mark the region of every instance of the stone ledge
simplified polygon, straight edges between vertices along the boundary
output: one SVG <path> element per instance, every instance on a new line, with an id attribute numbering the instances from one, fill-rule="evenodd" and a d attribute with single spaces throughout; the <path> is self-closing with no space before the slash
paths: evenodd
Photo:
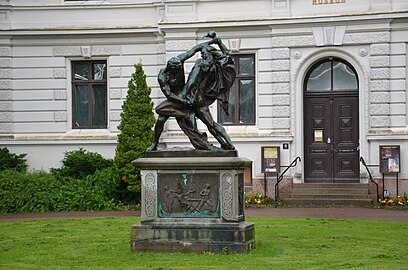
<path id="1" fill-rule="evenodd" d="M 194 224 L 167 224 L 152 222 L 153 223 L 136 224 L 131 227 L 131 249 L 133 252 L 144 251 L 167 252 L 185 252 L 200 253 L 207 252 L 222 253 L 226 252 L 231 253 L 245 253 L 255 248 L 255 228 L 253 223 L 247 222 L 234 223 L 212 224 L 204 224 L 200 223 Z"/>
<path id="2" fill-rule="evenodd" d="M 159 149 L 159 150 L 147 152 L 146 155 L 147 158 L 155 158 L 178 157 L 238 157 L 238 153 L 237 150 L 221 150 L 223 149 L 215 150 L 198 150 L 190 148 L 183 148 L 177 147 L 175 148 Z"/>
<path id="3" fill-rule="evenodd" d="M 186 154 L 184 157 L 170 157 L 140 158 L 131 162 L 135 167 L 141 169 L 155 169 L 160 168 L 161 170 L 166 169 L 174 170 L 181 169 L 224 169 L 244 169 L 251 166 L 252 161 L 246 158 L 234 157 L 220 157 L 216 156 L 198 157 L 191 157 Z"/>

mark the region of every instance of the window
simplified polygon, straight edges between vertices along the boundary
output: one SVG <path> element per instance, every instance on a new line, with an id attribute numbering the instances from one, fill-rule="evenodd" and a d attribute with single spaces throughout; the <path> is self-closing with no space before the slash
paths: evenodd
<path id="1" fill-rule="evenodd" d="M 306 85 L 306 91 L 310 92 L 333 91 L 354 91 L 358 90 L 358 84 L 357 75 L 355 71 L 352 66 L 343 60 L 334 58 L 330 58 L 319 62 L 315 64 L 307 74 Z"/>
<path id="2" fill-rule="evenodd" d="M 236 79 L 230 90 L 229 99 L 228 116 L 220 106 L 218 108 L 218 122 L 224 125 L 255 125 L 255 58 L 253 54 L 250 55 L 236 55 L 232 56 L 236 67 Z"/>
<path id="3" fill-rule="evenodd" d="M 72 126 L 75 129 L 80 129 L 107 128 L 107 94 L 106 61 L 72 61 L 72 109 L 73 113 Z"/>

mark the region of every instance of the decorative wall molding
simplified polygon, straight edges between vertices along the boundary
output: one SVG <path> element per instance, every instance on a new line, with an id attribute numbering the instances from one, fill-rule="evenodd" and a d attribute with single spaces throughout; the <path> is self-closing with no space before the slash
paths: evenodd
<path id="1" fill-rule="evenodd" d="M 284 45 L 287 47 L 299 47 L 314 46 L 315 42 L 313 36 L 309 36 L 302 35 L 298 36 L 284 36 L 272 37 L 272 42 L 271 40 L 272 47 L 281 47 Z"/>
<path id="2" fill-rule="evenodd" d="M 344 35 L 343 44 L 360 44 L 379 43 L 385 43 L 390 41 L 390 33 L 388 32 L 382 32 L 366 33 L 362 32 L 364 33 L 348 33 Z"/>
<path id="3" fill-rule="evenodd" d="M 238 52 L 240 51 L 241 43 L 241 39 L 230 39 L 228 40 L 229 48 L 230 50 L 234 52 Z"/>
<path id="4" fill-rule="evenodd" d="M 57 122 L 66 122 L 67 120 L 67 113 L 65 112 L 54 112 L 54 121 Z"/>
<path id="5" fill-rule="evenodd" d="M 119 67 L 110 67 L 109 70 L 109 77 L 112 78 L 120 78 L 122 75 L 122 69 Z"/>
<path id="6" fill-rule="evenodd" d="M 81 46 L 81 50 L 82 56 L 84 59 L 88 59 L 91 58 L 92 54 L 92 50 L 91 46 Z"/>
<path id="7" fill-rule="evenodd" d="M 55 79 L 65 79 L 66 77 L 66 69 L 64 68 L 54 68 L 54 70 L 53 74 Z"/>
<path id="8" fill-rule="evenodd" d="M 290 61 L 287 59 L 283 60 L 272 60 L 272 64 L 271 62 L 272 67 L 272 71 L 289 71 L 290 69 Z"/>
<path id="9" fill-rule="evenodd" d="M 67 90 L 55 90 L 54 93 L 54 99 L 57 100 L 66 100 L 67 98 Z"/>
<path id="10" fill-rule="evenodd" d="M 370 55 L 374 56 L 375 55 L 388 55 L 390 52 L 390 45 L 387 43 L 383 44 L 371 44 L 370 47 Z"/>
<path id="11" fill-rule="evenodd" d="M 363 47 L 362 46 L 359 50 L 359 54 L 362 58 L 363 57 L 367 56 L 369 51 L 368 50 L 367 48 Z"/>
<path id="12" fill-rule="evenodd" d="M 78 56 L 82 56 L 82 54 L 79 46 L 58 46 L 53 48 L 53 55 L 56 56 L 72 56 L 70 57 Z"/>
<path id="13" fill-rule="evenodd" d="M 0 93 L 0 101 L 11 101 L 12 99 L 12 93 L 11 89 L 7 89 L 5 90 L 1 90 Z"/>
<path id="14" fill-rule="evenodd" d="M 271 52 L 272 59 L 288 59 L 290 56 L 290 49 L 288 48 L 275 48 L 277 49 L 272 49 Z"/>
<path id="15" fill-rule="evenodd" d="M 370 78 L 373 79 L 389 79 L 390 75 L 390 69 L 388 68 L 374 68 L 370 70 Z"/>
<path id="16" fill-rule="evenodd" d="M 184 3 L 166 3 L 164 13 L 165 11 L 165 17 L 164 17 L 166 21 L 173 21 L 175 20 L 180 21 L 180 18 L 184 18 L 182 19 L 186 21 L 196 20 L 197 18 L 197 10 L 196 3 L 194 2 L 186 2 Z"/>
<path id="17" fill-rule="evenodd" d="M 233 206 L 233 178 L 231 174 L 229 173 L 224 173 L 221 177 L 222 192 L 221 197 L 222 195 L 222 209 L 221 214 L 222 212 L 222 217 L 228 219 L 232 218 L 233 214 L 233 210 L 232 212 Z"/>
<path id="18" fill-rule="evenodd" d="M 376 68 L 378 67 L 382 68 L 386 68 L 390 66 L 390 57 L 388 56 L 382 55 L 384 56 L 371 56 L 370 61 L 370 65 L 372 68 Z"/>
<path id="19" fill-rule="evenodd" d="M 376 91 L 389 91 L 390 89 L 390 81 L 385 79 L 381 79 L 383 80 L 371 80 L 370 83 L 370 88 L 371 92 Z"/>
<path id="20" fill-rule="evenodd" d="M 145 204 L 144 211 L 146 217 L 153 218 L 157 216 L 157 180 L 156 176 L 152 173 L 147 173 L 144 179 L 145 180 L 144 191 L 144 200 Z"/>
<path id="21" fill-rule="evenodd" d="M 272 86 L 272 94 L 289 94 L 290 92 L 290 86 L 289 82 L 285 82 L 281 83 L 273 83 Z"/>
<path id="22" fill-rule="evenodd" d="M 386 115 L 390 114 L 390 107 L 389 105 L 385 103 L 386 104 L 372 104 L 370 107 L 370 113 L 372 116 L 379 115 Z"/>
<path id="23" fill-rule="evenodd" d="M 294 50 L 292 54 L 293 58 L 298 60 L 299 59 L 302 57 L 302 52 L 299 50 Z"/>
<path id="24" fill-rule="evenodd" d="M 120 55 L 121 53 L 121 46 L 56 46 L 53 50 L 53 55 L 55 56 L 72 57 L 82 57 L 86 59 L 96 56 L 103 56 Z"/>
<path id="25" fill-rule="evenodd" d="M 316 46 L 333 46 L 331 45 L 337 46 L 342 45 L 346 30 L 347 26 L 333 26 L 329 27 L 312 27 L 312 30 Z"/>
<path id="26" fill-rule="evenodd" d="M 272 7 L 271 11 L 271 15 L 274 16 L 289 16 L 290 14 L 290 4 L 289 0 L 272 0 L 272 2 L 271 7 Z"/>

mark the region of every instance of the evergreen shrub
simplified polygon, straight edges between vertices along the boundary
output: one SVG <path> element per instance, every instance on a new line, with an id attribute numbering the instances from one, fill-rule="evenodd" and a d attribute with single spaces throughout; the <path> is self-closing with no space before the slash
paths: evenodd
<path id="1" fill-rule="evenodd" d="M 118 142 L 114 161 L 126 189 L 131 192 L 128 196 L 136 198 L 140 198 L 141 180 L 140 175 L 140 171 L 132 165 L 132 161 L 145 155 L 146 150 L 153 142 L 153 138 L 154 134 L 152 128 L 155 122 L 153 110 L 153 103 L 150 97 L 151 89 L 147 84 L 146 77 L 141 63 L 135 65 L 135 71 L 132 75 L 128 83 L 128 90 L 126 99 L 122 106 L 121 121 L 118 128 L 121 132 L 118 136 Z"/>
<path id="2" fill-rule="evenodd" d="M 82 179 L 66 178 L 61 178 L 46 172 L 19 172 L 12 170 L 0 171 L 0 213 L 46 212 L 82 211 L 99 210 L 115 210 L 117 203 L 114 197 L 116 189 L 120 181 L 117 176 L 116 170 L 112 167 L 102 170 L 98 170 L 93 174 Z"/>
<path id="3" fill-rule="evenodd" d="M 117 202 L 114 197 L 115 191 L 119 183 L 119 180 L 113 167 L 102 170 L 98 170 L 93 174 L 81 179 L 65 178 L 63 183 L 55 194 L 54 198 L 55 202 L 55 208 L 51 211 L 78 211 L 101 210 L 111 210 L 115 209 Z"/>
<path id="4" fill-rule="evenodd" d="M 0 213 L 7 213 L 32 212 L 44 212 L 53 211 L 55 202 L 54 199 L 55 194 L 60 187 L 59 183 L 56 180 L 50 173 L 42 172 L 20 172 L 13 170 L 5 170 L 0 172 Z"/>
<path id="5" fill-rule="evenodd" d="M 62 164 L 63 164 L 61 168 L 52 168 L 51 171 L 53 174 L 58 175 L 62 177 L 70 177 L 76 179 L 82 179 L 88 176 L 93 175 L 96 171 L 105 169 L 113 167 L 113 161 L 110 159 L 106 159 L 100 154 L 95 152 L 91 152 L 82 148 L 77 149 L 79 150 L 69 151 L 65 152 L 64 159 L 63 157 Z"/>
<path id="6" fill-rule="evenodd" d="M 12 153 L 5 147 L 1 148 L 0 149 L 0 171 L 2 171 L 10 169 L 22 172 L 26 171 L 28 167 L 27 162 L 25 158 L 27 154 L 18 154 Z"/>

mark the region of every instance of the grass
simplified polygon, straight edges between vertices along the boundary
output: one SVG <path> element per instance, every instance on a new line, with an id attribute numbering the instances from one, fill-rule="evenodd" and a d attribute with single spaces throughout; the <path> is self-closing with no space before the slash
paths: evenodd
<path id="1" fill-rule="evenodd" d="M 408 222 L 354 220 L 350 219 L 292 218 L 247 218 L 247 220 L 255 223 L 257 248 L 247 254 L 224 254 L 134 253 L 130 253 L 130 225 L 140 222 L 138 217 L 116 217 L 114 218 L 62 219 L 0 223 L 0 269 L 51 269 L 55 270 L 64 269 L 127 269 L 215 269 L 364 269 L 402 269 L 408 265 Z"/>

